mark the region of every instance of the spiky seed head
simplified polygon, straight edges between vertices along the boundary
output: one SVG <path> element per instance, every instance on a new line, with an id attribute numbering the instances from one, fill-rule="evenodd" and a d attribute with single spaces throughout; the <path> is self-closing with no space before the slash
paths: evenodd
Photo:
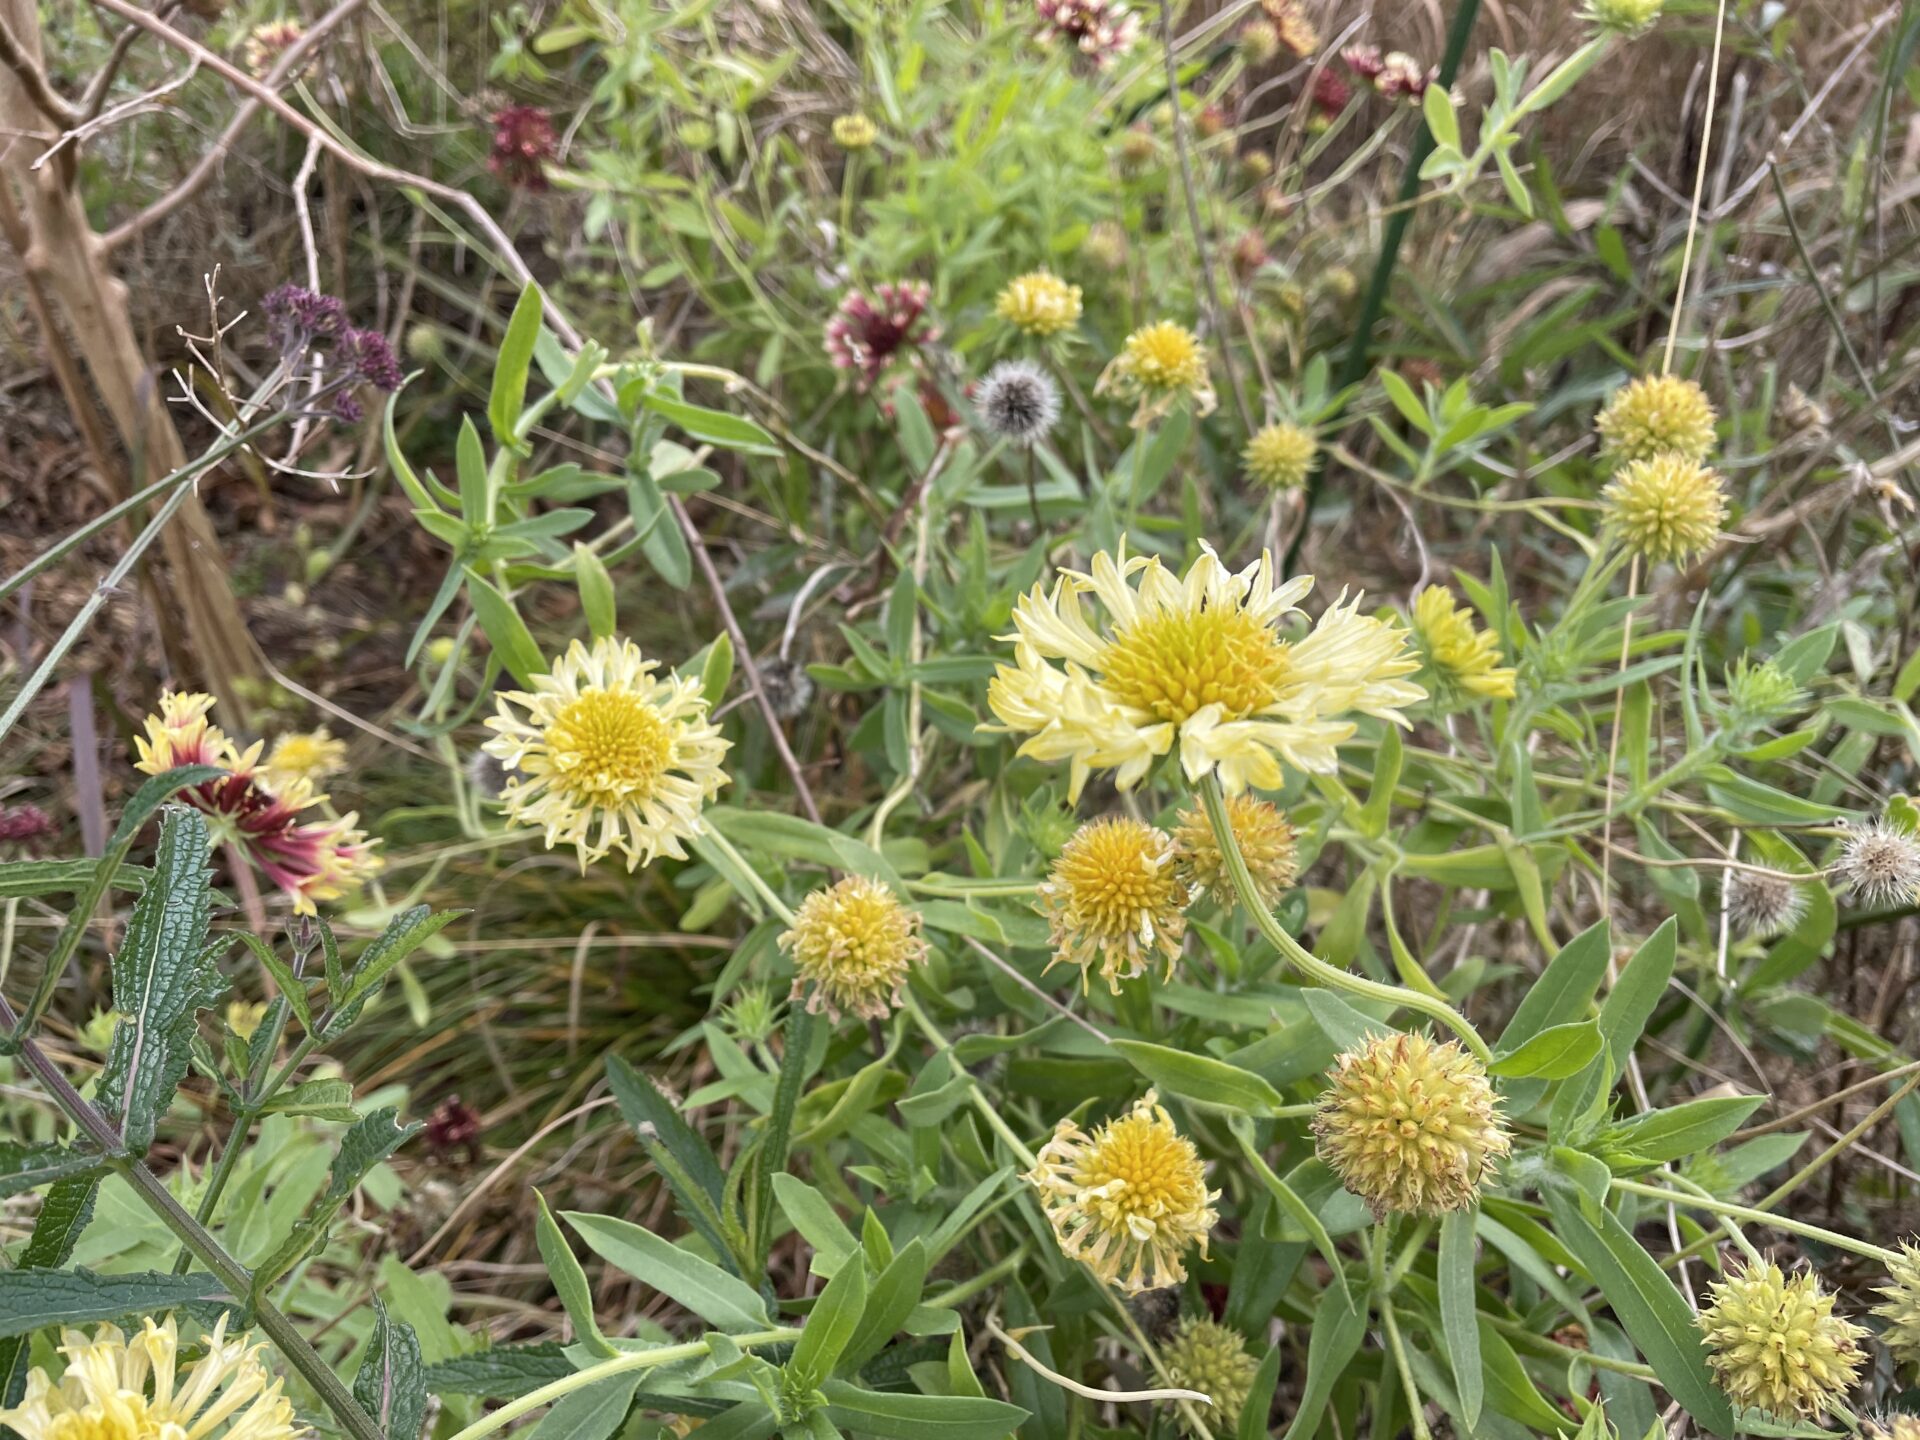
<path id="1" fill-rule="evenodd" d="M 1233 835 L 1250 872 L 1258 903 L 1270 909 L 1283 893 L 1292 887 L 1299 873 L 1297 835 L 1280 808 L 1246 791 L 1227 798 L 1226 808 Z M 1225 905 L 1237 904 L 1238 897 L 1205 810 L 1196 804 L 1180 814 L 1174 834 L 1176 872 L 1183 883 Z"/>
<path id="2" fill-rule="evenodd" d="M 1380 1218 L 1393 1213 L 1432 1216 L 1470 1207 L 1498 1162 L 1510 1152 L 1511 1140 L 1495 1093 L 1481 1064 L 1455 1041 L 1436 1043 L 1421 1033 L 1377 1035 L 1337 1058 L 1313 1120 L 1319 1156 Z"/>
<path id="3" fill-rule="evenodd" d="M 1725 490 L 1718 473 L 1683 454 L 1671 452 L 1630 461 L 1603 491 L 1607 521 L 1627 546 L 1651 562 L 1686 560 L 1706 549 L 1718 537 L 1727 513 Z"/>
<path id="4" fill-rule="evenodd" d="M 1249 67 L 1257 67 L 1272 61 L 1280 49 L 1281 37 L 1279 30 L 1270 20 L 1256 18 L 1247 22 L 1239 32 L 1238 43 L 1241 60 Z"/>
<path id="5" fill-rule="evenodd" d="M 1207 1318 L 1187 1317 L 1160 1351 L 1169 1377 L 1178 1386 L 1210 1395 L 1223 1429 L 1231 1432 L 1246 1404 L 1259 1366 L 1240 1332 Z"/>
<path id="6" fill-rule="evenodd" d="M 1020 448 L 1029 448 L 1049 434 L 1061 415 L 1062 405 L 1058 386 L 1047 372 L 1033 361 L 1018 359 L 1000 362 L 982 379 L 974 397 L 981 422 L 992 435 Z"/>
<path id="7" fill-rule="evenodd" d="M 1116 995 L 1121 983 L 1145 973 L 1159 957 L 1169 977 L 1183 944 L 1188 890 L 1176 871 L 1173 843 L 1165 833 L 1131 817 L 1115 816 L 1085 824 L 1066 845 L 1037 892 L 1039 907 L 1049 922 L 1054 950 L 1052 964 L 1069 963 L 1082 969 L 1084 990 L 1096 968 Z"/>
<path id="8" fill-rule="evenodd" d="M 1661 16 L 1664 0 L 1588 0 L 1583 12 L 1586 18 L 1601 30 L 1627 38 L 1635 37 L 1646 30 Z"/>
<path id="9" fill-rule="evenodd" d="M 1727 1276 L 1711 1287 L 1711 1305 L 1697 1317 L 1719 1387 L 1736 1403 L 1787 1420 L 1813 1420 L 1843 1402 L 1865 1357 L 1860 1344 L 1869 1332 L 1833 1314 L 1836 1296 L 1824 1291 L 1811 1269 L 1789 1277 L 1771 1262 L 1760 1262 Z"/>
<path id="10" fill-rule="evenodd" d="M 1889 1412 L 1865 1419 L 1861 1433 L 1862 1440 L 1920 1440 L 1920 1416 Z"/>
<path id="11" fill-rule="evenodd" d="M 1808 900 L 1803 884 L 1782 876 L 1747 870 L 1735 870 L 1724 881 L 1726 910 L 1730 925 L 1744 935 L 1759 939 L 1771 938 L 1793 929 L 1806 912 Z"/>
<path id="12" fill-rule="evenodd" d="M 1888 1266 L 1888 1284 L 1877 1288 L 1875 1292 L 1883 1302 L 1873 1307 L 1871 1314 L 1887 1322 L 1879 1338 L 1897 1365 L 1920 1372 L 1920 1247 L 1911 1241 L 1901 1241 L 1901 1258 Z"/>
<path id="13" fill-rule="evenodd" d="M 1717 413 L 1703 390 L 1694 380 L 1662 374 L 1634 380 L 1617 392 L 1595 420 L 1603 452 L 1625 461 L 1646 460 L 1662 454 L 1678 454 L 1699 463 L 1715 448 Z"/>
<path id="14" fill-rule="evenodd" d="M 1318 449 L 1316 438 L 1310 429 L 1287 422 L 1277 422 L 1266 426 L 1252 436 L 1242 453 L 1243 466 L 1248 477 L 1262 487 L 1275 490 L 1290 490 L 1304 485 L 1311 471 Z"/>
<path id="15" fill-rule="evenodd" d="M 810 1012 L 826 1011 L 836 1021 L 844 1009 L 861 1018 L 884 1019 L 898 1002 L 912 968 L 925 960 L 929 948 L 920 934 L 921 915 L 904 907 L 885 884 L 856 874 L 807 896 L 778 944 L 791 955 L 796 971 L 791 1000 L 805 999 Z"/>
<path id="16" fill-rule="evenodd" d="M 1875 907 L 1909 905 L 1920 901 L 1920 838 L 1884 816 L 1867 825 L 1853 827 L 1835 864 L 1835 874 L 1860 902 Z"/>
<path id="17" fill-rule="evenodd" d="M 878 129 L 874 122 L 863 113 L 854 112 L 837 116 L 831 124 L 832 138 L 837 145 L 848 150 L 863 150 L 872 146 L 878 139 Z"/>

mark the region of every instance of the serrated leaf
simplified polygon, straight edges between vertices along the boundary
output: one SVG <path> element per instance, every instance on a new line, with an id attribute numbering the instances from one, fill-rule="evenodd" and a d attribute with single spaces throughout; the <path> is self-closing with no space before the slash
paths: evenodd
<path id="1" fill-rule="evenodd" d="M 97 1178 L 70 1179 L 55 1183 L 42 1199 L 29 1240 L 14 1259 L 16 1271 L 51 1270 L 67 1264 L 81 1232 L 91 1220 L 99 1184 Z M 18 1405 L 25 1391 L 29 1340 L 24 1334 L 0 1339 L 0 1408 Z"/>
<path id="2" fill-rule="evenodd" d="M 418 1123 L 401 1125 L 393 1107 L 376 1110 L 349 1127 L 330 1166 L 328 1186 L 310 1211 L 281 1244 L 253 1273 L 254 1293 L 261 1294 L 306 1255 L 324 1243 L 328 1226 L 368 1173 L 421 1129 Z"/>
<path id="3" fill-rule="evenodd" d="M 266 942 L 250 931 L 239 931 L 240 937 L 272 977 L 276 987 L 285 998 L 304 1031 L 311 1033 L 313 1029 L 313 1018 L 307 985 L 294 975 L 291 965 Z"/>
<path id="4" fill-rule="evenodd" d="M 651 1080 L 617 1055 L 609 1055 L 605 1066 L 609 1084 L 619 1109 L 672 1191 L 678 1211 L 693 1224 L 718 1255 L 730 1254 L 721 1213 L 725 1177 L 709 1145 L 685 1122 L 676 1103 L 661 1093 Z"/>
<path id="5" fill-rule="evenodd" d="M 25 1145 L 13 1142 L 0 1142 L 0 1197 L 15 1195 L 38 1187 L 85 1176 L 103 1164 L 99 1156 L 53 1144 Z"/>
<path id="6" fill-rule="evenodd" d="M 637 1225 L 613 1218 L 569 1211 L 563 1216 L 599 1256 L 723 1331 L 760 1329 L 769 1323 L 762 1297 L 741 1279 Z"/>
<path id="7" fill-rule="evenodd" d="M 204 1273 L 181 1275 L 146 1272 L 103 1276 L 86 1269 L 72 1270 L 0 1270 L 0 1338 L 25 1335 L 40 1330 L 118 1320 L 131 1315 L 157 1313 L 185 1305 L 219 1301 L 227 1294 L 216 1278 Z"/>
<path id="8" fill-rule="evenodd" d="M 425 1388 L 432 1394 L 473 1395 L 488 1399 L 513 1399 L 577 1372 L 578 1367 L 567 1357 L 564 1347 L 549 1342 L 527 1345 L 505 1346 L 437 1362 L 425 1369 Z"/>
<path id="9" fill-rule="evenodd" d="M 324 1038 L 332 1038 L 343 1032 L 389 973 L 424 943 L 464 912 L 457 910 L 434 912 L 425 905 L 418 905 L 399 912 L 362 952 L 351 974 L 343 977 L 343 992 L 336 997 L 323 1028 Z"/>
<path id="10" fill-rule="evenodd" d="M 418 1440 L 427 1409 L 428 1393 L 418 1337 L 410 1324 L 392 1321 L 378 1295 L 374 1299 L 376 1323 L 352 1387 L 354 1397 L 376 1421 L 389 1440 Z"/>

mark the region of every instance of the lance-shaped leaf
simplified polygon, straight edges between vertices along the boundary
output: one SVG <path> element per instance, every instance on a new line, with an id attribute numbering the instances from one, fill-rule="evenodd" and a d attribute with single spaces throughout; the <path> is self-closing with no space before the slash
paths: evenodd
<path id="1" fill-rule="evenodd" d="M 0 1197 L 17 1194 L 46 1185 L 87 1175 L 97 1169 L 102 1162 L 99 1156 L 57 1145 L 26 1145 L 10 1142 L 0 1142 Z"/>
<path id="2" fill-rule="evenodd" d="M 335 986 L 332 1006 L 321 1027 L 323 1039 L 334 1039 L 351 1025 L 369 999 L 395 967 L 464 911 L 454 910 L 435 912 L 420 904 L 394 915 L 380 935 L 367 945 L 353 971 L 335 981 L 336 954 L 327 955 L 330 986 Z"/>
<path id="3" fill-rule="evenodd" d="M 420 1346 L 412 1326 L 391 1320 L 382 1301 L 375 1297 L 376 1325 L 352 1387 L 355 1399 L 373 1416 L 389 1440 L 417 1440 L 426 1413 L 428 1394 Z"/>
<path id="4" fill-rule="evenodd" d="M 80 1234 L 92 1218 L 99 1181 L 94 1178 L 64 1180 L 53 1185 L 42 1199 L 31 1236 L 17 1257 L 15 1273 L 55 1269 L 67 1263 Z M 29 1342 L 25 1334 L 0 1339 L 0 1406 L 14 1407 L 24 1395 Z"/>
<path id="5" fill-rule="evenodd" d="M 221 1300 L 226 1294 L 217 1279 L 205 1273 L 175 1275 L 152 1272 L 101 1276 L 85 1269 L 72 1271 L 46 1270 L 0 1271 L 0 1338 L 19 1336 L 38 1330 L 116 1320 L 130 1315 L 156 1313 L 187 1305 Z"/>
<path id="6" fill-rule="evenodd" d="M 113 1001 L 120 1016 L 99 1087 L 100 1104 L 117 1117 L 128 1153 L 139 1156 L 151 1145 L 154 1129 L 187 1068 L 195 1016 L 225 992 L 214 962 L 218 949 L 206 945 L 211 905 L 206 821 L 194 810 L 170 806 L 163 815 L 153 881 L 135 905 L 122 946 L 111 962 Z"/>
<path id="7" fill-rule="evenodd" d="M 421 1129 L 419 1123 L 400 1125 L 396 1110 L 388 1106 L 365 1117 L 348 1129 L 332 1164 L 328 1187 L 309 1213 L 254 1274 L 254 1294 L 261 1294 L 309 1253 L 325 1243 L 327 1227 L 368 1173 Z"/>

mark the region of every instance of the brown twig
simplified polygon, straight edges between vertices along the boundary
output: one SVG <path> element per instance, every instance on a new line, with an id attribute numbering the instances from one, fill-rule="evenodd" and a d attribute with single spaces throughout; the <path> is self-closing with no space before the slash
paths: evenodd
<path id="1" fill-rule="evenodd" d="M 4 20 L 0 18 L 0 62 L 13 72 L 28 98 L 39 110 L 63 130 L 72 126 L 82 117 L 74 104 L 53 89 L 46 73 L 32 58 Z"/>

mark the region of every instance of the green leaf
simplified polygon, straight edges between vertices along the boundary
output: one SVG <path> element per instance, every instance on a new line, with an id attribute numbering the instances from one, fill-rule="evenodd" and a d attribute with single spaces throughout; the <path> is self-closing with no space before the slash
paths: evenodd
<path id="1" fill-rule="evenodd" d="M 1441 1221 L 1437 1269 L 1441 1320 L 1463 1418 L 1470 1429 L 1478 1423 L 1485 1395 L 1475 1289 L 1475 1247 L 1474 1230 L 1478 1208 L 1449 1212 Z"/>
<path id="2" fill-rule="evenodd" d="M 25 1335 L 40 1330 L 118 1320 L 131 1315 L 159 1313 L 186 1305 L 218 1301 L 227 1296 L 217 1279 L 205 1273 L 181 1275 L 144 1272 L 103 1276 L 88 1270 L 19 1270 L 0 1271 L 0 1338 Z"/>
<path id="3" fill-rule="evenodd" d="M 474 1354 L 441 1361 L 425 1369 L 425 1388 L 432 1394 L 474 1395 L 490 1399 L 513 1399 L 577 1372 L 577 1368 L 567 1356 L 564 1347 L 550 1343 L 498 1347 Z"/>
<path id="4" fill-rule="evenodd" d="M 1462 149 L 1461 135 L 1452 97 L 1449 87 L 1438 85 L 1427 86 L 1423 101 L 1423 112 L 1428 128 L 1438 145 L 1458 150 Z M 1477 1417 L 1477 1403 L 1473 1414 L 1468 1417 L 1470 1422 Z"/>
<path id="5" fill-rule="evenodd" d="M 1668 1391 L 1696 1423 L 1722 1436 L 1733 1434 L 1733 1419 L 1729 1401 L 1713 1384 L 1691 1308 L 1658 1263 L 1640 1246 L 1612 1212 L 1602 1207 L 1589 1207 L 1555 1185 L 1543 1191 L 1557 1235 L 1579 1261 Z"/>
<path id="6" fill-rule="evenodd" d="M 1638 1115 L 1602 1131 L 1595 1146 L 1610 1155 L 1630 1156 L 1636 1168 L 1647 1168 L 1707 1150 L 1737 1130 L 1765 1100 L 1762 1096 L 1720 1096 L 1700 1099 Z"/>
<path id="7" fill-rule="evenodd" d="M 617 1055 L 608 1055 L 606 1069 L 609 1085 L 620 1110 L 673 1193 L 678 1211 L 691 1222 L 717 1254 L 730 1252 L 721 1216 L 725 1177 L 708 1144 L 685 1122 L 676 1103 L 663 1094 L 648 1077 Z"/>
<path id="8" fill-rule="evenodd" d="M 745 1218 L 750 1263 L 746 1273 L 758 1274 L 764 1267 L 772 1242 L 773 1181 L 785 1171 L 794 1117 L 808 1072 L 813 1038 L 818 1025 L 817 1017 L 807 1008 L 790 1007 L 785 1028 L 783 1056 L 771 1110 L 750 1155 L 744 1161 L 750 1166 L 744 1191 L 752 1208 Z"/>
<path id="9" fill-rule="evenodd" d="M 86 1176 L 101 1166 L 101 1157 L 53 1144 L 29 1145 L 0 1140 L 0 1197 L 12 1196 L 42 1186 Z"/>
<path id="10" fill-rule="evenodd" d="M 543 1195 L 536 1188 L 536 1245 L 573 1328 L 576 1339 L 593 1353 L 604 1358 L 618 1353 L 600 1330 L 594 1313 L 591 1289 L 584 1271 L 554 1219 Z"/>
<path id="11" fill-rule="evenodd" d="M 54 1184 L 42 1199 L 30 1237 L 15 1259 L 15 1273 L 55 1269 L 67 1263 L 79 1236 L 91 1219 L 100 1181 L 94 1178 L 64 1180 Z M 0 1408 L 19 1405 L 25 1391 L 29 1342 L 25 1334 L 0 1338 Z"/>
<path id="12" fill-rule="evenodd" d="M 887 1440 L 994 1440 L 1015 1434 L 1030 1412 L 1018 1406 L 992 1399 L 961 1396 L 938 1396 L 867 1390 L 843 1380 L 827 1380 L 821 1388 L 828 1401 L 826 1416 L 842 1429 Z"/>
<path id="13" fill-rule="evenodd" d="M 315 1027 L 307 985 L 295 976 L 289 962 L 257 935 L 247 930 L 240 930 L 238 935 L 272 977 L 278 991 L 285 998 L 304 1031 L 311 1033 Z"/>
<path id="14" fill-rule="evenodd" d="M 617 623 L 614 586 L 606 566 L 592 549 L 584 543 L 575 542 L 573 546 L 573 571 L 583 610 L 593 638 L 605 638 L 615 634 Z"/>
<path id="15" fill-rule="evenodd" d="M 1537 1034 L 1489 1066 L 1489 1074 L 1511 1078 L 1565 1079 L 1578 1073 L 1599 1054 L 1604 1042 L 1594 1021 L 1577 1021 L 1554 1026 Z"/>
<path id="16" fill-rule="evenodd" d="M 14 861 L 0 866 L 0 900 L 38 897 L 51 894 L 82 894 L 89 891 L 102 862 L 92 858 L 79 859 Z M 147 868 L 122 864 L 111 874 L 107 883 L 111 887 L 138 893 L 144 890 L 151 874 Z"/>
<path id="17" fill-rule="evenodd" d="M 640 402 L 645 408 L 662 416 L 696 439 L 724 448 L 751 454 L 779 456 L 782 452 L 779 442 L 761 426 L 751 420 L 725 412 L 698 406 L 662 392 L 650 391 L 641 395 Z"/>
<path id="18" fill-rule="evenodd" d="M 470 601 L 476 617 L 494 652 L 506 669 L 524 689 L 533 689 L 535 677 L 545 674 L 548 668 L 545 657 L 510 599 L 469 565 L 464 571 Z"/>
<path id="19" fill-rule="evenodd" d="M 324 1027 L 326 1039 L 342 1032 L 391 971 L 429 939 L 465 912 L 459 910 L 431 911 L 427 905 L 417 905 L 395 914 L 381 933 L 363 951 L 351 975 L 347 977 L 344 993 L 338 997 Z"/>
<path id="20" fill-rule="evenodd" d="M 1140 1041 L 1115 1040 L 1110 1048 L 1130 1063 L 1155 1086 L 1193 1103 L 1239 1114 L 1259 1116 L 1270 1115 L 1285 1104 L 1280 1094 L 1262 1076 L 1234 1065 L 1202 1055 Z"/>
<path id="21" fill-rule="evenodd" d="M 309 1080 L 277 1093 L 260 1108 L 262 1113 L 294 1114 L 339 1121 L 351 1124 L 363 1118 L 353 1107 L 353 1092 L 350 1083 L 342 1079 L 325 1078 Z"/>
<path id="22" fill-rule="evenodd" d="M 832 1277 L 860 1250 L 859 1242 L 831 1205 L 817 1189 L 793 1175 L 782 1172 L 772 1176 L 772 1190 L 782 1211 L 815 1253 L 811 1268 L 814 1274 Z"/>
<path id="23" fill-rule="evenodd" d="M 701 695 L 710 709 L 717 708 L 724 699 L 732 677 L 735 661 L 735 651 L 730 635 L 722 631 L 708 648 L 705 660 L 701 667 Z"/>
<path id="24" fill-rule="evenodd" d="M 870 1288 L 867 1304 L 858 1324 L 841 1355 L 837 1370 L 854 1375 L 884 1348 L 919 1303 L 924 1290 L 928 1266 L 927 1250 L 918 1236 L 901 1247 Z"/>
<path id="25" fill-rule="evenodd" d="M 1645 941 L 1625 965 L 1600 1011 L 1599 1030 L 1618 1066 L 1624 1068 L 1626 1058 L 1640 1039 L 1647 1023 L 1672 978 L 1677 948 L 1677 923 L 1670 917 Z"/>
<path id="26" fill-rule="evenodd" d="M 858 1327 L 869 1295 L 865 1262 L 857 1257 L 842 1267 L 825 1288 L 810 1311 L 787 1365 L 788 1372 L 811 1389 L 834 1372 Z"/>
<path id="27" fill-rule="evenodd" d="M 739 1278 L 639 1226 L 616 1218 L 564 1211 L 564 1216 L 592 1249 L 604 1259 L 725 1332 L 765 1328 L 769 1322 L 761 1296 Z"/>
<path id="28" fill-rule="evenodd" d="M 1274 1394 L 1277 1387 L 1282 1351 L 1277 1347 L 1269 1347 L 1253 1379 L 1238 1420 L 1235 1440 L 1269 1440 L 1268 1425 Z"/>
<path id="29" fill-rule="evenodd" d="M 1321 1419 L 1333 1389 L 1357 1353 L 1366 1330 L 1365 1313 L 1346 1290 L 1331 1286 L 1323 1295 L 1314 1315 L 1309 1338 L 1306 1377 L 1295 1411 L 1282 1440 L 1309 1440 L 1319 1432 Z"/>
<path id="30" fill-rule="evenodd" d="M 637 1372 L 607 1377 L 568 1395 L 554 1405 L 531 1432 L 529 1440 L 608 1440 L 622 1424 L 631 1409 L 642 1378 Z"/>
<path id="31" fill-rule="evenodd" d="M 522 443 L 517 431 L 524 405 L 530 367 L 542 323 L 543 301 L 539 287 L 529 280 L 523 288 L 511 316 L 495 363 L 488 409 L 490 428 L 497 444 L 518 449 Z"/>
<path id="32" fill-rule="evenodd" d="M 422 1128 L 419 1124 L 400 1125 L 395 1108 L 388 1107 L 375 1111 L 349 1127 L 331 1164 L 327 1188 L 310 1211 L 253 1274 L 254 1294 L 260 1295 L 304 1257 L 324 1245 L 330 1223 L 372 1169 L 387 1158 Z"/>
<path id="33" fill-rule="evenodd" d="M 99 1085 L 100 1106 L 116 1117 L 128 1152 L 138 1157 L 151 1145 L 157 1120 L 171 1102 L 186 1069 L 196 1014 L 219 999 L 226 989 L 207 946 L 210 906 L 207 827 L 198 811 L 170 806 L 163 814 L 153 882 L 136 903 L 121 946 L 111 964 L 114 1007 L 120 1016 Z"/>
<path id="34" fill-rule="evenodd" d="M 463 519 L 469 533 L 493 526 L 495 504 L 484 446 L 471 416 L 464 416 L 456 440 L 456 469 Z"/>
<path id="35" fill-rule="evenodd" d="M 425 1417 L 429 1397 L 419 1341 L 411 1325 L 391 1320 L 380 1297 L 374 1296 L 375 1328 L 366 1348 L 351 1393 L 391 1440 L 417 1440 Z"/>

